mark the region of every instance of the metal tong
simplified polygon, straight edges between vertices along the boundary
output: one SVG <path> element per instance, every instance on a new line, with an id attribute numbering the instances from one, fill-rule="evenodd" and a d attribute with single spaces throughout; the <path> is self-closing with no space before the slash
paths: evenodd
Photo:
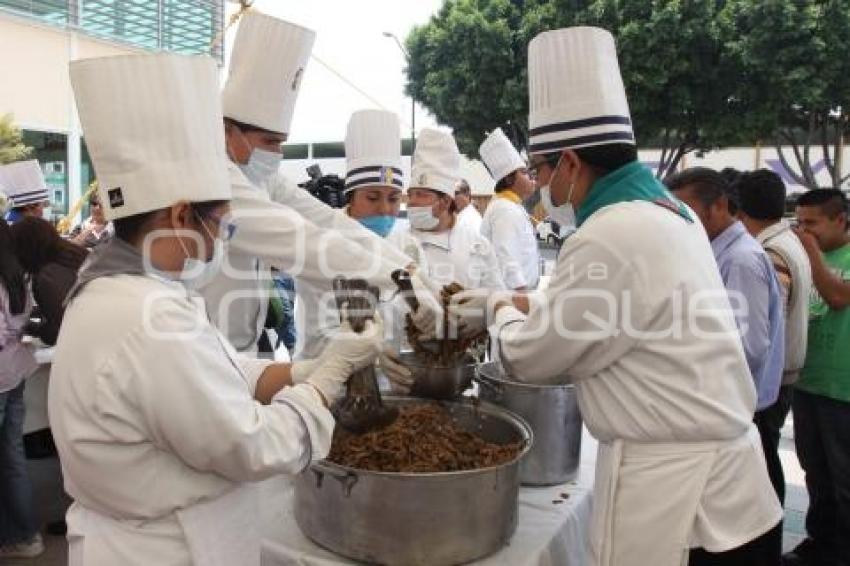
<path id="1" fill-rule="evenodd" d="M 374 364 L 353 373 L 347 383 L 345 396 L 335 408 L 335 415 L 341 426 L 354 433 L 360 434 L 390 425 L 398 417 L 398 409 L 384 405 L 378 387 Z M 366 322 L 373 319 L 376 305 L 379 299 L 379 290 L 363 279 L 347 279 L 343 277 L 338 277 L 333 280 L 336 304 L 342 320 L 343 311 L 353 331 L 360 334 L 365 328 Z"/>

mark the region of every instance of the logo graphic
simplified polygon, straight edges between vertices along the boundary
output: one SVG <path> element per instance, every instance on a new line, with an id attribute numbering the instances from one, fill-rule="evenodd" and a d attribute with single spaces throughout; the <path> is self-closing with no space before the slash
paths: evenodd
<path id="1" fill-rule="evenodd" d="M 124 205 L 124 201 L 122 192 L 121 187 L 115 187 L 117 188 L 107 190 L 110 208 L 115 208 L 120 207 Z"/>
<path id="2" fill-rule="evenodd" d="M 297 90 L 300 84 L 300 82 L 303 76 L 303 67 L 300 67 L 295 74 L 291 87 L 293 91 Z"/>

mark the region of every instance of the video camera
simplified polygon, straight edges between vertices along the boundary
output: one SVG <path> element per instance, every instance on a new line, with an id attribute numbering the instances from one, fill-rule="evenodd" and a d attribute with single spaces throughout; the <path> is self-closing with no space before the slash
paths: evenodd
<path id="1" fill-rule="evenodd" d="M 314 164 L 306 168 L 307 173 L 310 178 L 306 181 L 297 185 L 306 190 L 313 196 L 333 208 L 343 208 L 346 204 L 346 199 L 344 193 L 345 185 L 345 181 L 336 175 L 322 175 L 321 169 L 318 164 Z"/>

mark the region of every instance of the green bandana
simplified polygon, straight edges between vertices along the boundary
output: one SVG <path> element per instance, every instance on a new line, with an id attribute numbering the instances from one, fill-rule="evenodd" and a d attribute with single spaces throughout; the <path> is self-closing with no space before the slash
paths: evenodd
<path id="1" fill-rule="evenodd" d="M 635 161 L 612 172 L 599 179 L 592 185 L 588 195 L 577 211 L 576 220 L 579 227 L 593 214 L 598 210 L 606 206 L 622 202 L 639 201 L 648 201 L 663 207 L 681 216 L 689 222 L 694 222 L 685 205 L 673 196 L 655 177 L 650 170 L 639 162 Z"/>

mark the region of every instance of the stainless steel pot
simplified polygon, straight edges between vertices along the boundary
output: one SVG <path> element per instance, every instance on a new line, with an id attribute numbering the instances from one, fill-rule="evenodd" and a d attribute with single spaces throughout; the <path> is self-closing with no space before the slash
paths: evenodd
<path id="1" fill-rule="evenodd" d="M 421 474 L 372 472 L 342 466 L 324 461 L 316 463 L 295 479 L 295 518 L 302 532 L 316 543 L 334 552 L 353 559 L 377 564 L 415 566 L 447 566 L 468 562 L 495 552 L 508 542 L 516 527 L 518 509 L 519 461 L 532 444 L 532 431 L 523 420 L 499 407 L 467 401 L 443 403 L 461 427 L 477 433 L 490 442 L 525 441 L 526 447 L 516 459 L 500 466 L 459 472 Z M 384 398 L 385 403 L 392 406 L 423 402 L 412 398 Z"/>
<path id="2" fill-rule="evenodd" d="M 574 385 L 544 386 L 527 384 L 518 382 L 505 375 L 503 368 L 496 361 L 480 365 L 476 379 L 479 384 L 479 395 L 481 399 L 503 407 L 525 419 L 533 430 L 535 442 L 527 457 L 522 461 L 520 477 L 523 485 L 554 485 L 573 480 L 577 475 L 580 458 L 582 422 Z"/>
<path id="3" fill-rule="evenodd" d="M 477 364 L 470 355 L 454 366 L 442 366 L 424 363 L 418 359 L 414 352 L 402 352 L 399 356 L 401 363 L 412 371 L 414 382 L 410 392 L 410 396 L 441 400 L 451 400 L 460 397 L 463 391 L 470 387 L 475 373 Z"/>

